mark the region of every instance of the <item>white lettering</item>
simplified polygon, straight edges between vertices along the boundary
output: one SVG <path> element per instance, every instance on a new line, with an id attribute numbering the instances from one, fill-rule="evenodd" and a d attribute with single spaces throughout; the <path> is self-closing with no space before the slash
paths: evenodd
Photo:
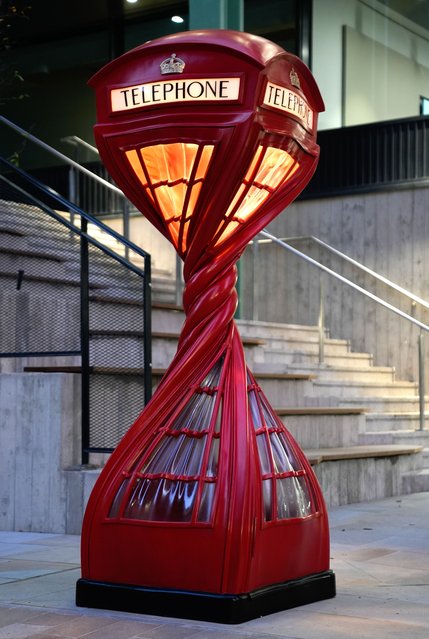
<path id="1" fill-rule="evenodd" d="M 299 95 L 290 89 L 276 85 L 271 83 L 267 83 L 263 101 L 263 105 L 272 107 L 292 114 L 299 118 L 307 129 L 312 129 L 313 123 L 313 112 L 305 100 Z"/>
<path id="2" fill-rule="evenodd" d="M 180 102 L 203 101 L 234 101 L 238 100 L 240 89 L 240 78 L 211 78 L 171 80 L 142 84 L 111 90 L 111 107 L 113 112 L 123 111 L 156 104 Z"/>

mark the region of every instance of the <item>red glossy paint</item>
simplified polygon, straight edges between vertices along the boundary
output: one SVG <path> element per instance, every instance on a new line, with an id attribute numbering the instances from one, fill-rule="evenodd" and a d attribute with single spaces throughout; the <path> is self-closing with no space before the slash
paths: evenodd
<path id="1" fill-rule="evenodd" d="M 265 39 L 234 31 L 194 31 L 165 37 L 142 45 L 108 64 L 91 79 L 97 102 L 96 140 L 103 162 L 118 185 L 143 214 L 172 242 L 184 262 L 185 290 L 183 300 L 186 317 L 176 354 L 156 393 L 115 450 L 94 487 L 85 514 L 82 536 L 82 577 L 99 582 L 213 593 L 246 593 L 258 588 L 329 570 L 329 538 L 326 508 L 317 480 L 302 451 L 273 412 L 247 367 L 239 334 L 233 320 L 237 302 L 236 262 L 250 240 L 301 193 L 316 168 L 319 152 L 316 142 L 317 116 L 324 106 L 310 70 L 297 58 Z M 261 200 L 256 210 L 241 209 L 226 220 L 226 214 L 241 184 L 255 182 L 252 193 Z M 206 79 L 239 79 L 239 91 L 229 100 L 226 83 L 218 88 L 221 98 L 203 101 L 197 99 Z M 160 64 L 174 54 L 186 63 L 182 74 L 160 74 Z M 250 167 L 259 147 L 274 149 L 269 170 Z M 128 91 L 119 95 L 127 109 L 112 111 L 111 90 Z M 193 80 L 189 101 L 164 102 L 165 94 L 183 95 Z M 166 147 L 171 169 L 165 173 L 162 144 Z M 220 372 L 213 382 L 204 381 L 218 363 Z M 211 418 L 203 415 L 202 401 L 211 407 Z M 173 173 L 182 165 L 187 175 L 181 178 Z M 196 166 L 203 149 L 207 160 Z M 289 175 L 282 181 L 277 178 L 282 169 Z M 190 463 L 198 447 L 201 459 Z M 198 407 L 193 418 L 189 404 Z"/>

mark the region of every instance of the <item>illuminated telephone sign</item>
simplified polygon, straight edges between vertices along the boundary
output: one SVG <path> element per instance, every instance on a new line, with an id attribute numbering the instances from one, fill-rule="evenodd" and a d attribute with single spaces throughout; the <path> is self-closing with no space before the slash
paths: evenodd
<path id="1" fill-rule="evenodd" d="M 275 611 L 335 595 L 335 578 L 329 567 L 329 540 L 327 514 L 321 490 L 306 457 L 273 410 L 247 365 L 234 317 L 237 301 L 236 262 L 250 240 L 301 192 L 316 169 L 319 153 L 316 137 L 317 116 L 324 106 L 314 79 L 302 61 L 263 38 L 239 32 L 214 30 L 187 32 L 150 41 L 108 64 L 90 80 L 97 99 L 96 141 L 105 166 L 125 194 L 172 244 L 183 260 L 185 286 L 183 304 L 186 315 L 176 354 L 156 393 L 119 444 L 96 483 L 86 510 L 82 535 L 82 576 L 77 585 L 77 605 L 116 609 L 235 623 Z"/>

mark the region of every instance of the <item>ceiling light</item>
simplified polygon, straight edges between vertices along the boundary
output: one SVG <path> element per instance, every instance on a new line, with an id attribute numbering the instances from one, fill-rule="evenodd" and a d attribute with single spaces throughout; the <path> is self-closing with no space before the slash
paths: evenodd
<path id="1" fill-rule="evenodd" d="M 172 16 L 171 21 L 175 23 L 180 24 L 184 22 L 184 19 L 180 16 L 174 15 L 176 16 Z"/>

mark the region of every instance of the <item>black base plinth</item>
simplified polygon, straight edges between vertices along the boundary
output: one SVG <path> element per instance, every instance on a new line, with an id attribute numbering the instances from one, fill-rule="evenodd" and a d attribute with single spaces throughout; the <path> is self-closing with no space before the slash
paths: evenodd
<path id="1" fill-rule="evenodd" d="M 214 594 L 208 593 L 150 588 L 79 579 L 76 588 L 76 605 L 83 607 L 96 608 L 207 621 L 229 624 L 237 624 L 265 615 L 321 600 L 334 597 L 336 593 L 335 584 L 335 575 L 331 570 L 294 580 L 270 586 L 247 593 L 235 595 Z"/>

